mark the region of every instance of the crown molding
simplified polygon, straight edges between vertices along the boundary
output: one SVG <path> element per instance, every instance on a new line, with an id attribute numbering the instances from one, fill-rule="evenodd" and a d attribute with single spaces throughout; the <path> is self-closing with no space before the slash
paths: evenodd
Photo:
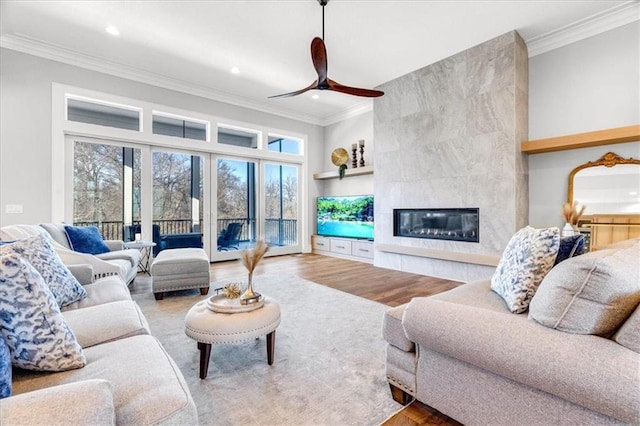
<path id="1" fill-rule="evenodd" d="M 367 100 L 352 107 L 324 117 L 319 117 L 261 103 L 220 90 L 195 84 L 156 73 L 102 59 L 60 46 L 34 39 L 19 34 L 7 35 L 0 36 L 0 47 L 9 49 L 99 72 L 209 99 L 315 125 L 326 126 L 371 111 L 373 107 L 373 100 Z M 640 19 L 640 1 L 633 0 L 600 13 L 547 33 L 530 39 L 526 41 L 529 57 L 538 55 L 627 24 Z"/>
<path id="2" fill-rule="evenodd" d="M 343 121 L 347 119 L 355 117 L 365 113 L 373 111 L 373 99 L 369 99 L 350 108 L 329 116 L 324 119 L 322 123 L 323 126 L 327 126 L 333 124 Z"/>
<path id="3" fill-rule="evenodd" d="M 560 28 L 530 39 L 526 41 L 529 57 L 533 57 L 587 38 L 622 26 L 631 23 L 640 19 L 640 2 L 637 0 L 632 0 L 602 12 Z"/>
<path id="4" fill-rule="evenodd" d="M 131 80 L 164 88 L 262 112 L 316 125 L 325 126 L 325 120 L 311 115 L 299 113 L 286 109 L 264 105 L 256 101 L 219 90 L 191 83 L 185 81 L 111 61 L 105 60 L 57 45 L 40 41 L 19 34 L 5 35 L 0 36 L 0 47 L 5 48 L 91 70 Z"/>

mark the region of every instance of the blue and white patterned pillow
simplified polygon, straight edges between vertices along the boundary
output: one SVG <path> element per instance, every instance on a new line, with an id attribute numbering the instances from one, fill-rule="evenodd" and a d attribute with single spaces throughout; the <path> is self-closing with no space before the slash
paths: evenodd
<path id="1" fill-rule="evenodd" d="M 528 309 L 529 304 L 542 280 L 553 266 L 559 249 L 560 239 L 560 233 L 559 228 L 555 227 L 539 229 L 527 226 L 516 233 L 511 239 L 506 247 L 491 281 L 491 289 L 500 295 L 505 301 L 512 313 L 523 313 Z"/>
<path id="2" fill-rule="evenodd" d="M 11 396 L 12 390 L 12 370 L 11 357 L 9 349 L 1 333 L 0 334 L 0 399 L 6 397 Z"/>
<path id="3" fill-rule="evenodd" d="M 20 368 L 39 371 L 63 371 L 82 367 L 87 363 L 82 349 L 64 319 L 52 293 L 37 270 L 27 261 L 15 253 L 0 257 L 0 331 L 10 351 L 12 364 Z"/>
<path id="4" fill-rule="evenodd" d="M 14 253 L 20 255 L 35 267 L 51 290 L 59 307 L 65 306 L 86 297 L 86 291 L 65 265 L 62 262 L 55 250 L 48 236 L 42 234 L 36 236 L 20 240 L 8 245 L 0 246 L 0 256 Z"/>

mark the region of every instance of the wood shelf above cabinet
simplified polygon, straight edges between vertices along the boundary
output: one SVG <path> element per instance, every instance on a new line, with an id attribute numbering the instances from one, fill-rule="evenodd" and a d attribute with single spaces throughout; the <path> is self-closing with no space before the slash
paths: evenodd
<path id="1" fill-rule="evenodd" d="M 363 167 L 353 168 L 349 168 L 345 170 L 345 177 L 374 174 L 373 166 L 365 166 Z M 316 180 L 323 180 L 330 179 L 339 178 L 338 170 L 334 170 L 336 171 L 331 171 L 316 173 L 312 176 Z"/>
<path id="2" fill-rule="evenodd" d="M 597 146 L 601 146 L 610 144 L 640 141 L 640 124 L 631 126 L 615 128 L 550 138 L 526 141 L 522 142 L 521 147 L 521 151 L 531 154 L 542 153 Z"/>

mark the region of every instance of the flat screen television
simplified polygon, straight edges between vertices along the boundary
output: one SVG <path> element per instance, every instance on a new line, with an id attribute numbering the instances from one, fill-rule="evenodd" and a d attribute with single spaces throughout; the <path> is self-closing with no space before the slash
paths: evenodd
<path id="1" fill-rule="evenodd" d="M 335 237 L 340 237 L 372 240 L 374 236 L 374 199 L 373 195 L 361 195 L 357 196 L 326 196 L 317 198 L 317 235 Z"/>

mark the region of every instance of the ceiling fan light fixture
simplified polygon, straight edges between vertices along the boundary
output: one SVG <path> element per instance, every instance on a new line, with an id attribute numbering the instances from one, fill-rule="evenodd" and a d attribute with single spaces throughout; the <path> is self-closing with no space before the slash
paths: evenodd
<path id="1" fill-rule="evenodd" d="M 318 76 L 317 80 L 305 88 L 296 91 L 268 97 L 271 98 L 292 97 L 314 89 L 319 90 L 327 90 L 339 92 L 355 96 L 366 97 L 379 97 L 384 95 L 384 92 L 377 90 L 365 89 L 347 86 L 341 84 L 328 78 L 328 74 L 327 55 L 324 40 L 324 8 L 330 0 L 317 0 L 322 7 L 322 38 L 316 36 L 311 43 L 311 56 L 314 67 Z"/>

